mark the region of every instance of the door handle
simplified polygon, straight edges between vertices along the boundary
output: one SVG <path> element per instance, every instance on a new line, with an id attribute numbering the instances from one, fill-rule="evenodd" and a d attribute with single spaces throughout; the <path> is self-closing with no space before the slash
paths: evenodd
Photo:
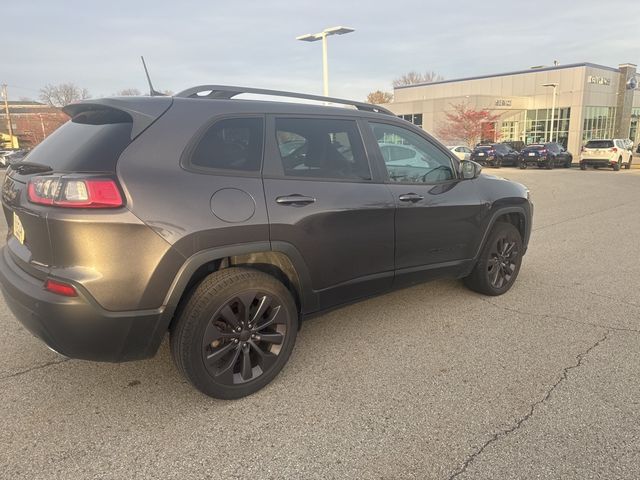
<path id="1" fill-rule="evenodd" d="M 276 202 L 279 204 L 284 205 L 302 206 L 313 203 L 317 200 L 315 198 L 302 195 L 298 194 L 293 194 L 291 195 L 281 196 L 276 198 Z"/>
<path id="2" fill-rule="evenodd" d="M 410 202 L 414 203 L 424 199 L 424 197 L 415 193 L 410 193 L 406 194 L 403 194 L 398 197 L 400 201 L 406 202 Z"/>

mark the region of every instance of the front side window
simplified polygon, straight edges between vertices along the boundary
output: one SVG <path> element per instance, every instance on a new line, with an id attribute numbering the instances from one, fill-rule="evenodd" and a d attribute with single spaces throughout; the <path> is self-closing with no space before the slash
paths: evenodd
<path id="1" fill-rule="evenodd" d="M 261 166 L 263 143 L 263 118 L 237 118 L 220 120 L 211 126 L 201 138 L 190 157 L 190 164 L 197 168 L 252 172 L 259 171 Z"/>
<path id="2" fill-rule="evenodd" d="M 455 175 L 451 159 L 448 155 L 435 145 L 421 136 L 407 129 L 392 125 L 377 123 L 369 123 L 370 126 L 380 148 L 390 180 L 395 182 L 408 183 L 435 183 L 454 179 Z M 391 152 L 396 148 L 403 148 L 402 158 L 395 157 Z"/>
<path id="3" fill-rule="evenodd" d="M 312 118 L 278 118 L 276 122 L 276 137 L 285 176 L 306 177 L 348 180 L 370 180 L 371 176 L 367 160 L 356 122 L 352 120 L 341 120 Z"/>

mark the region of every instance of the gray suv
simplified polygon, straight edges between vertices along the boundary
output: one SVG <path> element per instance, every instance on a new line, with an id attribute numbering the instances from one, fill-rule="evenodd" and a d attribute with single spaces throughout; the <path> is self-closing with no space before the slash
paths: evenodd
<path id="1" fill-rule="evenodd" d="M 323 311 L 397 288 L 441 277 L 462 278 L 471 289 L 489 295 L 500 295 L 514 285 L 530 235 L 533 209 L 525 186 L 481 173 L 478 163 L 459 161 L 447 148 L 420 129 L 377 106 L 337 99 L 237 87 L 199 86 L 169 97 L 136 97 L 89 100 L 64 107 L 72 119 L 31 152 L 25 160 L 8 168 L 1 199 L 10 234 L 0 254 L 0 279 L 7 304 L 26 328 L 63 356 L 90 360 L 118 362 L 153 357 L 167 332 L 176 366 L 197 389 L 216 398 L 238 398 L 252 393 L 269 383 L 282 369 L 292 351 L 300 322 Z M 356 108 L 235 99 L 242 92 L 294 97 L 350 105 Z M 404 147 L 401 153 L 384 156 L 381 149 L 396 145 Z"/>

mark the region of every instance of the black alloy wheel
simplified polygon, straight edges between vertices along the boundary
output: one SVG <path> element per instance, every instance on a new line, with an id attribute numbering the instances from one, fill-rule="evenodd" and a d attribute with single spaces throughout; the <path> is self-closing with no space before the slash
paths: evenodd
<path id="1" fill-rule="evenodd" d="M 178 370 L 197 388 L 204 393 L 213 397 L 227 399 L 239 398 L 254 393 L 269 383 L 282 369 L 293 349 L 298 325 L 298 310 L 290 291 L 274 277 L 263 272 L 247 268 L 232 267 L 212 273 L 199 284 L 182 310 L 171 330 L 171 352 Z"/>
<path id="2" fill-rule="evenodd" d="M 494 296 L 503 294 L 509 290 L 517 277 L 521 264 L 523 252 L 522 239 L 519 231 L 513 224 L 504 222 L 497 222 L 494 226 L 490 235 L 480 254 L 478 261 L 469 276 L 464 278 L 464 282 L 467 287 L 477 292 Z"/>
<path id="3" fill-rule="evenodd" d="M 511 239 L 507 236 L 501 236 L 492 245 L 490 251 L 490 257 L 487 263 L 487 273 L 489 281 L 494 288 L 499 289 L 511 282 L 517 267 L 517 263 L 520 253 L 518 246 L 514 238 Z"/>
<path id="4" fill-rule="evenodd" d="M 250 289 L 234 296 L 225 302 L 211 317 L 203 336 L 202 349 L 202 359 L 210 375 L 218 382 L 225 385 L 239 385 L 256 379 L 270 369 L 276 361 L 287 333 L 287 322 L 286 315 L 278 298 L 255 289 Z"/>

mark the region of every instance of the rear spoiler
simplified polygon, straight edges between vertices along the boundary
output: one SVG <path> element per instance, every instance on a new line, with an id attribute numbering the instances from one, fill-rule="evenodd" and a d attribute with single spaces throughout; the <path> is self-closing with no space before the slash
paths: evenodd
<path id="1" fill-rule="evenodd" d="M 67 105 L 62 110 L 72 118 L 77 115 L 84 112 L 100 110 L 117 110 L 126 113 L 131 117 L 133 125 L 132 124 L 131 139 L 133 140 L 167 111 L 173 102 L 173 97 L 159 97 L 133 97 L 111 98 L 93 99 Z"/>

